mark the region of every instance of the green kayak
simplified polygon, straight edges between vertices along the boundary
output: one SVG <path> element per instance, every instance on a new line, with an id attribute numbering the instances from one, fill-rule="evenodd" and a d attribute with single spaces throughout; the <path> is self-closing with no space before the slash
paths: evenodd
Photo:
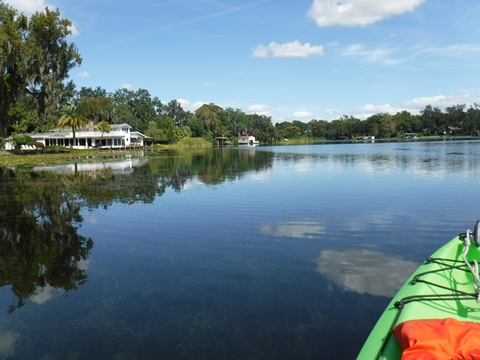
<path id="1" fill-rule="evenodd" d="M 397 334 L 392 332 L 395 327 L 410 326 L 409 336 L 418 324 L 419 333 L 418 337 L 426 336 L 425 323 L 439 322 L 449 331 L 453 329 L 451 325 L 445 325 L 445 320 L 457 322 L 471 326 L 478 327 L 478 336 L 480 340 L 480 303 L 479 299 L 480 283 L 476 260 L 480 261 L 480 221 L 478 221 L 473 232 L 469 230 L 454 238 L 439 249 L 416 270 L 393 298 L 387 307 L 368 337 L 357 358 L 361 360 L 382 359 L 401 359 L 405 346 L 400 346 Z M 412 344 L 421 345 L 415 334 L 414 339 L 404 340 Z M 435 343 L 435 337 L 440 337 L 438 327 L 435 333 L 428 341 Z M 439 343 L 447 340 L 438 338 Z M 413 356 L 404 358 L 422 358 Z"/>

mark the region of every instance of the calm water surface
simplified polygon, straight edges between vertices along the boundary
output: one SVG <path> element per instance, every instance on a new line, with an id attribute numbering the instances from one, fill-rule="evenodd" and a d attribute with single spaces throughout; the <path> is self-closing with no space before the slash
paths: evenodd
<path id="1" fill-rule="evenodd" d="M 370 144 L 343 144 L 211 150 L 184 155 L 165 153 L 111 163 L 78 164 L 24 169 L 0 169 L 1 224 L 0 245 L 0 357 L 11 359 L 354 359 L 384 307 L 411 272 L 440 245 L 473 225 L 480 216 L 480 141 L 444 141 Z"/>

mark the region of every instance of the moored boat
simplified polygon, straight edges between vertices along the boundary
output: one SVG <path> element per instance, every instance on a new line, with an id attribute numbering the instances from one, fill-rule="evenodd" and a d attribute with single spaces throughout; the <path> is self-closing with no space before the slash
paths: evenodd
<path id="1" fill-rule="evenodd" d="M 473 232 L 469 230 L 457 236 L 436 251 L 416 270 L 393 298 L 379 319 L 366 341 L 357 358 L 361 360 L 372 359 L 473 359 L 480 358 L 480 280 L 477 261 L 480 261 L 480 221 L 477 221 Z"/>

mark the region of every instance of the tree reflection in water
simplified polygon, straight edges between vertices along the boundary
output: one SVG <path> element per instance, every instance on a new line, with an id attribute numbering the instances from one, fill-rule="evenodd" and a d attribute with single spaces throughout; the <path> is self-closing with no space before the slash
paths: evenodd
<path id="1" fill-rule="evenodd" d="M 0 168 L 0 224 L 3 229 L 0 233 L 0 287 L 10 285 L 16 300 L 9 307 L 9 314 L 24 305 L 27 298 L 39 299 L 43 289 L 73 290 L 87 281 L 87 275 L 80 262 L 87 260 L 93 245 L 92 239 L 81 236 L 77 232 L 83 220 L 80 212 L 82 208 L 107 207 L 117 202 L 129 204 L 137 202 L 151 203 L 170 187 L 177 191 L 183 189 L 186 183 L 195 178 L 205 184 L 216 184 L 241 178 L 246 171 L 263 170 L 272 166 L 274 154 L 270 152 L 234 151 L 226 150 L 213 151 L 191 151 L 186 154 L 169 153 L 149 160 L 137 158 L 112 163 L 80 164 L 75 163 L 49 167 L 39 166 L 29 170 L 17 170 Z"/>
<path id="2" fill-rule="evenodd" d="M 15 298 L 8 310 L 9 314 L 25 304 L 26 299 L 35 297 L 43 288 L 50 287 L 64 291 L 74 290 L 87 280 L 85 269 L 81 269 L 80 262 L 87 260 L 93 245 L 92 239 L 81 236 L 76 232 L 83 219 L 80 214 L 80 204 L 73 197 L 69 196 L 58 176 L 28 172 L 17 172 L 7 169 L 0 169 L 0 196 L 2 205 L 0 209 L 0 225 L 2 229 L 0 233 L 0 287 L 10 285 Z"/>

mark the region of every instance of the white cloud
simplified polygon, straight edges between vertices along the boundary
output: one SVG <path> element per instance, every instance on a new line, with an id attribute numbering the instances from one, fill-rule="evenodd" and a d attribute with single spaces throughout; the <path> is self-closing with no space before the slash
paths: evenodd
<path id="1" fill-rule="evenodd" d="M 402 61 L 398 59 L 394 59 L 392 55 L 396 51 L 392 49 L 381 48 L 371 49 L 366 48 L 366 46 L 362 44 L 354 44 L 344 48 L 343 55 L 348 57 L 355 58 L 359 59 L 368 63 L 373 63 L 387 65 L 393 65 L 401 63 Z"/>
<path id="2" fill-rule="evenodd" d="M 89 77 L 92 75 L 89 72 L 85 71 L 78 73 L 78 75 L 76 76 L 84 78 Z"/>
<path id="3" fill-rule="evenodd" d="M 122 84 L 120 88 L 128 90 L 132 90 L 134 86 L 134 85 L 127 83 L 123 83 L 125 84 Z"/>
<path id="4" fill-rule="evenodd" d="M 355 115 L 353 116 L 361 119 L 365 119 L 375 114 L 382 113 L 395 114 L 400 110 L 394 106 L 389 104 L 379 105 L 367 104 L 355 110 Z"/>
<path id="5" fill-rule="evenodd" d="M 58 7 L 52 4 L 48 4 L 45 0 L 4 0 L 4 3 L 8 4 L 21 13 L 23 13 L 28 16 L 32 15 L 36 12 L 43 12 L 47 8 L 55 12 Z M 69 28 L 71 32 L 71 36 L 78 36 L 79 32 L 74 23 L 73 22 Z"/>
<path id="6" fill-rule="evenodd" d="M 337 115 L 342 114 L 342 109 L 336 108 L 329 108 L 328 110 L 327 108 L 325 112 L 329 115 L 334 116 L 332 115 Z"/>
<path id="7" fill-rule="evenodd" d="M 293 117 L 298 119 L 307 118 L 312 118 L 314 114 L 308 111 L 298 111 L 293 113 Z"/>
<path id="8" fill-rule="evenodd" d="M 311 56 L 324 56 L 324 50 L 322 46 L 316 45 L 312 45 L 309 43 L 302 44 L 298 41 L 294 41 L 288 43 L 280 44 L 273 42 L 266 46 L 262 44 L 257 46 L 253 51 L 253 57 L 267 57 L 290 58 L 303 58 Z"/>
<path id="9" fill-rule="evenodd" d="M 74 23 L 72 21 L 72 23 L 69 28 L 70 32 L 71 30 L 71 35 L 69 36 L 78 36 L 79 34 L 79 32 Z"/>
<path id="10" fill-rule="evenodd" d="M 351 27 L 360 26 L 365 26 L 391 17 L 396 15 L 400 15 L 406 12 L 410 12 L 422 4 L 426 0 L 404 0 L 400 1 L 384 0 L 314 0 L 312 5 L 307 15 L 316 21 L 318 26 L 323 27 L 339 25 Z"/>
<path id="11" fill-rule="evenodd" d="M 249 113 L 252 114 L 256 114 L 260 115 L 271 116 L 271 113 L 268 105 L 262 104 L 254 104 L 256 105 L 251 105 L 247 108 Z"/>
<path id="12" fill-rule="evenodd" d="M 412 99 L 406 102 L 405 106 L 409 111 L 414 112 L 418 112 L 424 109 L 428 105 L 442 109 L 450 106 L 462 104 L 466 104 L 467 106 L 472 105 L 476 102 L 479 103 L 480 101 L 480 97 L 468 94 L 461 95 L 451 96 L 440 95 L 428 97 L 421 97 Z"/>
<path id="13" fill-rule="evenodd" d="M 414 56 L 423 55 L 439 56 L 448 57 L 464 57 L 468 55 L 479 54 L 480 52 L 480 46 L 473 44 L 455 44 L 442 47 L 420 46 L 413 49 Z"/>
<path id="14" fill-rule="evenodd" d="M 201 101 L 199 101 L 192 103 L 190 101 L 183 99 L 177 99 L 176 101 L 178 102 L 185 111 L 189 111 L 193 112 L 203 105 L 208 103 Z"/>
<path id="15" fill-rule="evenodd" d="M 50 9 L 54 10 L 55 6 L 46 3 L 45 0 L 4 0 L 4 4 L 5 3 L 11 6 L 20 12 L 24 13 L 27 15 L 31 15 L 38 11 L 43 11 L 47 7 Z"/>

